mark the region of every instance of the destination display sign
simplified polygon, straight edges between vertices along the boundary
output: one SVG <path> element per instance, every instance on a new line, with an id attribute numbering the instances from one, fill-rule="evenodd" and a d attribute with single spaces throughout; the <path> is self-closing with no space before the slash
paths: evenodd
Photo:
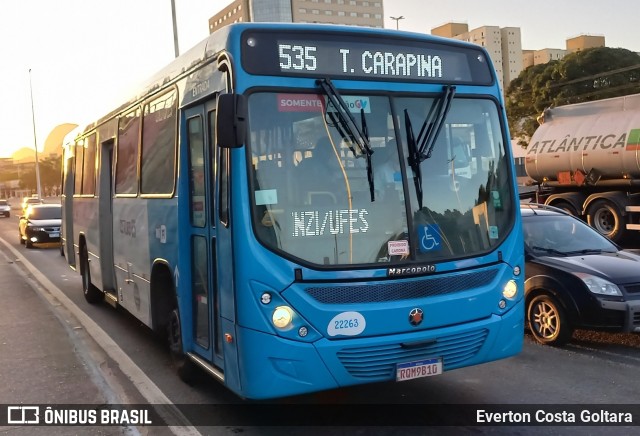
<path id="1" fill-rule="evenodd" d="M 403 38 L 393 39 L 369 35 L 339 34 L 328 33 L 319 34 L 299 33 L 274 34 L 263 31 L 250 31 L 243 34 L 242 65 L 248 73 L 260 75 L 282 75 L 363 79 L 380 79 L 446 83 L 463 83 L 487 85 L 493 82 L 491 70 L 484 53 L 480 48 L 470 47 L 462 47 L 444 42 L 424 41 Z"/>

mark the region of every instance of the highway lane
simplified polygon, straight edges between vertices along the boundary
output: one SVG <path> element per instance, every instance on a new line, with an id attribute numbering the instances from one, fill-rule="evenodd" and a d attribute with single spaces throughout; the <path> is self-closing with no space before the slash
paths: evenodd
<path id="1" fill-rule="evenodd" d="M 640 381 L 636 374 L 640 368 L 640 334 L 613 335 L 578 331 L 571 345 L 561 349 L 541 346 L 526 338 L 522 353 L 514 358 L 446 373 L 441 376 L 400 383 L 387 383 L 355 387 L 284 399 L 271 402 L 276 404 L 331 405 L 348 408 L 356 404 L 406 405 L 411 404 L 589 404 L 637 404 Z M 94 306 L 87 304 L 82 294 L 80 275 L 67 266 L 56 245 L 27 249 L 18 243 L 17 218 L 13 216 L 8 219 L 0 219 L 0 236 L 46 276 L 79 308 L 96 322 L 173 403 L 200 405 L 243 404 L 241 400 L 213 380 L 204 376 L 199 377 L 195 386 L 189 386 L 180 381 L 173 372 L 165 343 L 123 310 L 115 310 L 106 304 Z M 474 434 L 495 433 L 498 429 L 512 435 L 513 428 L 498 428 L 478 427 L 473 429 Z M 277 429 L 269 427 L 248 427 L 241 430 L 250 434 L 269 434 Z M 616 434 L 611 427 L 597 427 L 590 434 Z M 239 431 L 238 426 L 231 425 L 223 428 L 216 428 L 215 432 L 232 433 Z M 198 409 L 196 420 L 208 421 L 202 417 L 208 413 L 206 408 Z M 518 434 L 535 434 L 535 428 L 518 428 Z M 341 434 L 349 429 L 331 427 L 330 434 Z M 424 434 L 424 429 L 409 428 L 407 432 Z M 197 426 L 204 435 L 211 432 L 206 426 Z M 561 434 L 570 434 L 575 430 L 564 428 Z M 384 434 L 386 430 L 379 428 L 375 431 Z M 454 416 L 457 410 L 452 406 L 451 412 Z M 315 428 L 311 430 L 320 432 L 323 428 Z"/>

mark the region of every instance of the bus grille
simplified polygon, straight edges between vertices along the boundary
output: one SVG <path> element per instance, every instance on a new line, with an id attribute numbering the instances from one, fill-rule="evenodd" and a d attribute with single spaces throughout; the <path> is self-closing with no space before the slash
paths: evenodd
<path id="1" fill-rule="evenodd" d="M 352 286 L 323 286 L 306 288 L 306 292 L 313 298 L 319 302 L 327 304 L 336 304 L 384 302 L 420 298 L 453 293 L 483 286 L 489 284 L 495 277 L 497 273 L 497 268 L 469 273 L 430 278 L 418 281 L 383 283 Z"/>
<path id="2" fill-rule="evenodd" d="M 443 337 L 434 342 L 421 345 L 404 346 L 400 344 L 343 349 L 337 353 L 338 358 L 350 375 L 359 379 L 381 381 L 395 379 L 396 364 L 437 357 L 442 357 L 444 371 L 449 367 L 454 367 L 475 356 L 486 340 L 488 332 L 485 328 L 480 330 Z"/>

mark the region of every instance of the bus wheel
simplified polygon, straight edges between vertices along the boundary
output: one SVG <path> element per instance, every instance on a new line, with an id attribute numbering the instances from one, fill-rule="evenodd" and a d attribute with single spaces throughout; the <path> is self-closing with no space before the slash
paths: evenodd
<path id="1" fill-rule="evenodd" d="M 86 248 L 87 247 L 83 247 L 81 258 L 81 273 L 83 290 L 84 296 L 87 302 L 91 304 L 95 304 L 100 302 L 104 299 L 104 294 L 96 287 L 91 283 L 90 269 L 89 267 L 88 254 Z"/>
<path id="2" fill-rule="evenodd" d="M 540 294 L 535 297 L 528 303 L 526 316 L 528 325 L 533 336 L 536 341 L 544 345 L 560 346 L 565 344 L 572 338 L 573 330 L 562 306 L 555 298 L 547 294 Z"/>
<path id="3" fill-rule="evenodd" d="M 614 204 L 605 200 L 597 200 L 590 205 L 588 209 L 588 214 L 591 226 L 595 228 L 600 233 L 617 243 L 621 243 L 624 239 L 626 231 L 626 227 L 623 216 L 618 207 Z"/>
<path id="4" fill-rule="evenodd" d="M 168 332 L 168 336 L 169 348 L 173 364 L 180 379 L 187 384 L 191 384 L 194 379 L 194 364 L 184 353 L 184 349 L 182 339 L 182 333 L 180 316 L 178 308 L 175 308 L 171 311 L 167 328 Z"/>

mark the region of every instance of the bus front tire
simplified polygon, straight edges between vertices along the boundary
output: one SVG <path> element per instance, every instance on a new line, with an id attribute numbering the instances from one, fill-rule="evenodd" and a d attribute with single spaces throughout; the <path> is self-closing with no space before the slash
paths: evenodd
<path id="1" fill-rule="evenodd" d="M 173 365 L 179 378 L 184 382 L 188 384 L 192 384 L 194 380 L 194 364 L 184 352 L 184 349 L 182 339 L 182 331 L 179 310 L 175 307 L 170 314 L 169 320 L 167 328 L 169 348 Z"/>

